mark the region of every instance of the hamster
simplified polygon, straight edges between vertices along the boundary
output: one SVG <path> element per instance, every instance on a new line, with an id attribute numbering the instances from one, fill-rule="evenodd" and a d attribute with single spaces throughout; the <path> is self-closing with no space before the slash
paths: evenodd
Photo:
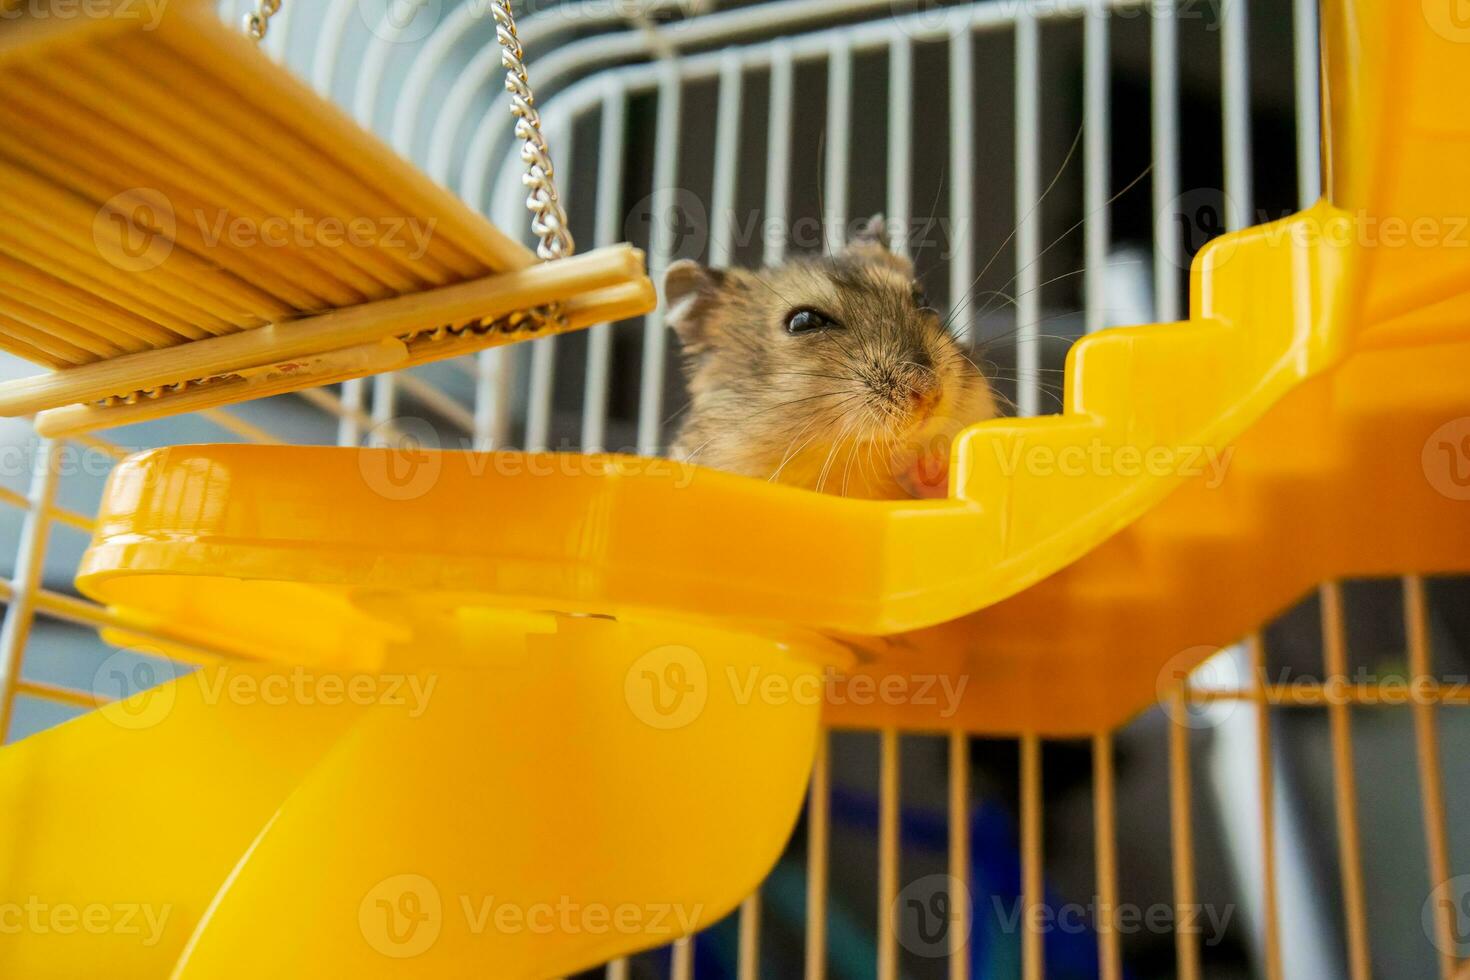
<path id="1" fill-rule="evenodd" d="M 889 249 L 880 217 L 874 219 L 841 251 L 831 256 L 800 258 L 774 268 L 714 270 L 685 259 L 669 267 L 664 283 L 667 318 L 682 344 L 691 403 L 672 450 L 678 458 L 730 472 L 826 493 L 873 499 L 941 497 L 947 493 L 950 442 L 964 427 L 997 415 L 991 386 L 925 299 L 911 262 Z"/>

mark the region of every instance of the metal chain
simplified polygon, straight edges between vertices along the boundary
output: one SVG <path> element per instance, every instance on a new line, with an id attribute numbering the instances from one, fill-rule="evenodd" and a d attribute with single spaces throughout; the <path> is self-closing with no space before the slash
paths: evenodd
<path id="1" fill-rule="evenodd" d="M 522 141 L 520 156 L 528 169 L 521 180 L 530 189 L 526 204 L 532 215 L 531 229 L 540 239 L 536 252 L 544 261 L 571 256 L 575 245 L 556 186 L 554 168 L 542 129 L 509 0 L 490 0 L 503 66 L 507 72 L 505 86 L 510 94 L 517 138 Z M 494 318 L 407 332 L 400 337 L 409 344 L 431 343 L 457 338 L 466 333 L 482 335 L 534 335 L 549 330 L 564 329 L 567 321 L 560 304 L 552 303 Z M 266 37 L 271 17 L 280 11 L 282 0 L 257 0 L 256 10 L 244 16 L 245 32 L 258 43 Z M 107 400 L 111 404 L 157 398 L 183 389 L 179 385 L 137 391 Z M 190 384 L 223 379 L 212 378 Z"/>
<path id="2" fill-rule="evenodd" d="M 280 10 L 281 0 L 257 0 L 256 10 L 244 16 L 244 30 L 254 41 L 259 42 L 263 40 L 268 30 L 270 18 Z"/>
<path id="3" fill-rule="evenodd" d="M 396 335 L 413 352 L 441 343 L 463 339 L 467 335 L 483 337 L 501 336 L 528 339 L 549 331 L 566 329 L 567 321 L 559 306 L 552 304 L 532 307 L 522 311 L 514 311 L 495 318 L 485 318 L 465 323 L 409 330 Z M 106 407 L 139 404 L 146 401 L 155 401 L 217 383 L 241 381 L 245 376 L 240 372 L 227 372 L 101 397 L 97 402 Z"/>
<path id="4" fill-rule="evenodd" d="M 497 38 L 502 50 L 502 65 L 507 70 L 506 89 L 511 94 L 516 136 L 523 142 L 520 155 L 528 167 L 522 182 L 531 190 L 526 203 L 533 216 L 531 228 L 541 239 L 536 252 L 544 261 L 572 255 L 575 246 L 558 193 L 550 153 L 543 136 L 509 0 L 492 0 L 492 11 L 497 27 Z M 560 304 L 553 303 L 467 323 L 408 331 L 398 336 L 406 343 L 416 346 L 457 339 L 466 334 L 531 336 L 567 327 L 567 318 Z M 223 374 L 106 397 L 99 401 L 108 407 L 163 398 L 213 382 L 228 381 L 240 375 Z M 244 30 L 256 42 L 265 39 L 271 17 L 280 11 L 281 0 L 257 0 L 257 9 L 244 17 Z"/>
<path id="5" fill-rule="evenodd" d="M 518 34 L 510 0 L 491 0 L 491 11 L 496 24 L 497 40 L 501 48 L 501 63 L 506 72 L 505 88 L 511 96 L 511 110 L 516 119 L 515 134 L 522 144 L 519 156 L 528 169 L 521 180 L 530 191 L 525 205 L 532 214 L 531 230 L 540 238 L 536 253 L 544 260 L 568 257 L 574 252 L 575 245 L 556 185 L 554 168 L 544 136 L 524 60 L 524 52 Z M 256 9 L 244 17 L 244 30 L 257 43 L 266 37 L 271 17 L 279 12 L 282 0 L 257 0 Z"/>
<path id="6" fill-rule="evenodd" d="M 512 114 L 516 117 L 515 134 L 522 143 L 520 156 L 527 169 L 521 180 L 530 191 L 525 205 L 532 214 L 531 229 L 541 239 L 536 252 L 543 259 L 548 260 L 570 256 L 575 246 L 555 183 L 555 172 L 541 128 L 541 122 L 523 59 L 524 52 L 518 36 L 509 0 L 491 0 L 491 8 L 497 30 L 497 40 L 501 47 L 501 62 L 507 73 L 505 87 L 511 96 Z"/>

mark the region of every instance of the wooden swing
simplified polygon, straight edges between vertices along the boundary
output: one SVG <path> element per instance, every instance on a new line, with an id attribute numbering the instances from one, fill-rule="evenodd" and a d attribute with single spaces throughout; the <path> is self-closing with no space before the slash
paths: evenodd
<path id="1" fill-rule="evenodd" d="M 205 0 L 171 0 L 153 22 L 150 5 L 116 0 L 79 12 L 55 0 L 11 11 L 0 35 L 0 131 L 0 349 L 55 370 L 0 385 L 0 416 L 36 414 L 40 434 L 62 436 L 327 384 L 648 312 L 657 301 L 639 250 L 623 244 L 575 257 L 507 0 L 491 0 L 526 172 L 537 254 L 521 246 L 393 152 L 223 23 Z M 263 0 L 245 25 L 255 41 L 263 37 L 280 0 Z"/>

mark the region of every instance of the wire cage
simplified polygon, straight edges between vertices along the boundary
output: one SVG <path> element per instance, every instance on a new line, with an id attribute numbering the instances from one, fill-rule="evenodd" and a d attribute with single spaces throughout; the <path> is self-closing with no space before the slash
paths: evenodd
<path id="1" fill-rule="evenodd" d="M 1107 0 L 849 0 L 566 2 L 517 5 L 576 239 L 601 247 L 627 240 L 647 250 L 653 281 L 680 257 L 721 265 L 769 263 L 840 247 L 860 219 L 879 212 L 1017 415 L 1056 411 L 1065 352 L 1079 336 L 1113 325 L 1173 321 L 1186 314 L 1189 262 L 1214 237 L 1309 208 L 1322 194 L 1318 16 L 1315 0 Z M 802 820 L 772 874 L 733 916 L 588 976 L 757 977 L 1470 977 L 1470 793 L 1462 776 L 1470 718 L 1470 582 L 1414 577 L 1329 583 L 1197 669 L 1161 674 L 1158 706 L 1121 728 L 1078 739 L 923 729 L 824 728 Z M 376 445 L 403 439 L 444 448 L 665 453 L 684 397 L 662 309 L 639 319 L 256 402 L 52 442 L 6 421 L 5 528 L 15 557 L 0 588 L 7 609 L 0 637 L 0 721 L 11 742 L 178 675 L 169 653 L 218 655 L 196 636 L 120 619 L 72 590 L 106 475 L 132 450 L 194 442 Z M 270 18 L 261 46 L 504 230 L 522 227 L 523 202 L 490 13 L 482 2 L 286 1 Z M 949 685 L 987 679 L 935 677 L 925 696 L 943 700 Z M 238 23 L 258 6 L 226 1 L 220 15 Z M 828 678 L 827 701 L 865 696 Z"/>

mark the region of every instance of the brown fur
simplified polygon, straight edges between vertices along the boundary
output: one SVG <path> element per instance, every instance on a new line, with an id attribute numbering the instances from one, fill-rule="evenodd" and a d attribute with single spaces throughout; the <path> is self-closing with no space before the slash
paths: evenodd
<path id="1" fill-rule="evenodd" d="M 912 265 L 869 236 L 832 257 L 799 259 L 773 269 L 712 271 L 686 260 L 670 267 L 664 285 L 670 320 L 683 344 L 692 403 L 673 449 L 678 457 L 727 471 L 825 492 L 872 498 L 931 496 L 943 494 L 950 441 L 960 429 L 996 414 L 990 386 L 916 291 Z M 804 308 L 819 310 L 842 326 L 793 336 L 785 327 L 791 311 Z"/>

